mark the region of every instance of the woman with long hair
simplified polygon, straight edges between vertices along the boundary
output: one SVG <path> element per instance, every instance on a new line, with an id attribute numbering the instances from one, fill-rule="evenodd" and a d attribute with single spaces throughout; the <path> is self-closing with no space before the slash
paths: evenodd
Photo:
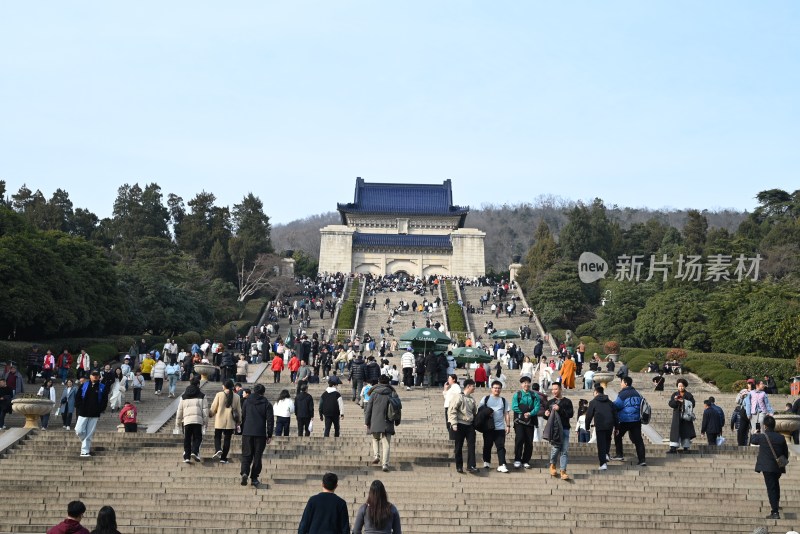
<path id="1" fill-rule="evenodd" d="M 217 393 L 213 400 L 209 415 L 215 418 L 214 423 L 215 428 L 214 437 L 215 453 L 212 458 L 219 459 L 220 463 L 224 464 L 228 463 L 228 453 L 230 449 L 231 437 L 235 429 L 241 422 L 241 401 L 239 396 L 234 393 L 234 381 L 229 379 L 223 384 L 223 390 Z M 224 435 L 224 442 L 222 438 Z"/>
<path id="2" fill-rule="evenodd" d="M 590 432 L 585 429 L 585 420 L 588 409 L 588 400 L 584 399 L 580 399 L 578 408 L 576 429 L 578 441 L 578 443 L 589 443 L 591 435 Z"/>
<path id="3" fill-rule="evenodd" d="M 111 393 L 109 399 L 109 406 L 112 412 L 120 410 L 124 404 L 125 392 L 126 391 L 125 384 L 126 379 L 123 375 L 122 371 L 119 367 L 114 370 L 114 377 L 111 388 Z"/>
<path id="4" fill-rule="evenodd" d="M 117 524 L 115 510 L 110 506 L 104 506 L 98 511 L 97 522 L 95 529 L 89 534 L 120 534 L 117 528 Z"/>
<path id="5" fill-rule="evenodd" d="M 290 427 L 291 417 L 295 411 L 294 401 L 290 398 L 290 394 L 288 390 L 284 389 L 279 393 L 279 398 L 274 407 L 274 411 L 276 419 L 276 425 L 275 436 L 288 436 Z"/>
<path id="6" fill-rule="evenodd" d="M 64 430 L 69 430 L 72 423 L 72 416 L 74 412 L 75 405 L 75 401 L 77 390 L 72 379 L 66 379 L 66 385 L 62 393 L 60 404 L 59 412 L 62 418 L 63 426 Z"/>
<path id="7" fill-rule="evenodd" d="M 370 487 L 366 503 L 361 506 L 357 513 L 353 530 L 353 534 L 401 534 L 401 526 L 399 513 L 396 507 L 388 501 L 388 497 L 383 483 L 379 480 L 374 480 Z"/>

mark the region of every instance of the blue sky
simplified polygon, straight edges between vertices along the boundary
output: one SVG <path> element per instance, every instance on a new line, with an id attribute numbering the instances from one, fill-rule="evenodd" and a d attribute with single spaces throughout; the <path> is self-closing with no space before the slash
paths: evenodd
<path id="1" fill-rule="evenodd" d="M 800 2 L 787 1 L 423 2 L 336 1 L 312 2 L 4 2 L 0 6 L 0 177 L 12 194 L 24 183 L 49 197 L 58 186 L 68 191 L 75 205 L 107 217 L 120 184 L 157 182 L 165 193 L 175 192 L 187 201 L 202 190 L 214 192 L 220 205 L 231 205 L 251 191 L 261 197 L 274 224 L 335 209 L 335 202 L 351 201 L 356 175 L 375 182 L 453 182 L 455 203 L 474 206 L 531 201 L 541 194 L 576 200 L 602 197 L 608 206 L 753 209 L 757 191 L 776 187 L 792 191 L 800 187 L 800 98 Z"/>

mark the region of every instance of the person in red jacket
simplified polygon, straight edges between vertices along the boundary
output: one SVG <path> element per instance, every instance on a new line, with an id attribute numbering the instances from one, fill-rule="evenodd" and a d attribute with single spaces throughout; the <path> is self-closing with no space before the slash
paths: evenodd
<path id="1" fill-rule="evenodd" d="M 282 355 L 276 355 L 274 359 L 272 360 L 271 365 L 274 375 L 274 383 L 280 383 L 280 376 L 281 372 L 284 368 L 284 364 Z"/>
<path id="2" fill-rule="evenodd" d="M 57 369 L 59 378 L 64 386 L 69 375 L 68 374 L 70 369 L 73 361 L 73 357 L 66 348 L 65 348 L 58 358 L 57 363 Z"/>
<path id="3" fill-rule="evenodd" d="M 486 387 L 487 378 L 487 374 L 485 368 L 483 364 L 479 364 L 478 368 L 475 371 L 474 375 L 474 379 L 476 384 L 476 388 L 481 387 Z"/>
<path id="4" fill-rule="evenodd" d="M 301 365 L 300 359 L 298 358 L 296 354 L 293 354 L 291 358 L 288 363 L 288 368 L 291 374 L 290 377 L 292 383 L 295 383 L 296 379 L 297 373 Z"/>
<path id="5" fill-rule="evenodd" d="M 127 401 L 119 413 L 120 422 L 124 425 L 126 434 L 128 432 L 137 433 L 137 419 L 138 411 L 136 406 L 131 401 Z"/>
<path id="6" fill-rule="evenodd" d="M 89 534 L 89 530 L 82 526 L 80 523 L 86 511 L 85 505 L 80 501 L 73 501 L 68 504 L 67 513 L 67 518 L 63 521 L 47 530 L 47 534 Z"/>

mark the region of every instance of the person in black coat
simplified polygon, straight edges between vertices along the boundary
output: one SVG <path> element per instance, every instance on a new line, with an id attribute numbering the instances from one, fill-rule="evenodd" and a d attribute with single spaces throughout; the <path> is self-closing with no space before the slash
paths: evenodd
<path id="1" fill-rule="evenodd" d="M 252 486 L 258 489 L 261 484 L 258 478 L 262 469 L 262 458 L 266 445 L 270 443 L 273 434 L 274 426 L 273 406 L 264 396 L 265 388 L 263 384 L 256 384 L 253 389 L 253 393 L 245 400 L 242 409 L 242 432 L 241 481 L 241 485 L 246 486 L 249 474 Z"/>
<path id="2" fill-rule="evenodd" d="M 308 386 L 304 383 L 299 385 L 299 389 L 295 399 L 295 413 L 298 425 L 298 436 L 309 436 L 310 432 L 309 425 L 314 416 L 314 401 L 312 396 L 307 393 Z"/>
<path id="3" fill-rule="evenodd" d="M 604 394 L 604 388 L 598 384 L 594 389 L 594 398 L 589 404 L 585 419 L 585 429 L 590 432 L 591 424 L 594 419 L 597 447 L 600 470 L 606 470 L 612 435 L 614 427 L 618 424 L 617 413 L 613 405 L 608 396 Z"/>
<path id="4" fill-rule="evenodd" d="M 676 381 L 677 391 L 673 393 L 668 404 L 673 410 L 670 431 L 670 448 L 668 453 L 673 454 L 677 453 L 678 447 L 683 447 L 684 451 L 688 451 L 691 444 L 691 440 L 696 437 L 696 433 L 693 420 L 688 420 L 684 418 L 684 414 L 689 411 L 690 404 L 693 415 L 696 409 L 695 399 L 691 393 L 686 390 L 688 383 L 685 379 L 681 378 Z"/>
<path id="5" fill-rule="evenodd" d="M 779 519 L 780 486 L 779 479 L 786 471 L 785 467 L 780 467 L 775 458 L 782 456 L 788 458 L 788 448 L 785 437 L 775 431 L 775 419 L 770 415 L 764 417 L 763 426 L 766 432 L 753 434 L 750 441 L 751 445 L 758 445 L 759 449 L 754 471 L 762 473 L 764 478 L 771 509 L 768 519 Z"/>
<path id="6" fill-rule="evenodd" d="M 709 445 L 716 446 L 716 440 L 722 433 L 725 423 L 724 415 L 721 415 L 715 404 L 713 397 L 704 401 L 705 408 L 703 414 L 701 426 L 701 435 L 706 435 Z"/>

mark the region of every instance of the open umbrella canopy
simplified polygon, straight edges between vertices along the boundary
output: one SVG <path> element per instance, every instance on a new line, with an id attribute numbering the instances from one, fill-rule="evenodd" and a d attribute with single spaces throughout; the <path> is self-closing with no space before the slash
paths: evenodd
<path id="1" fill-rule="evenodd" d="M 294 335 L 291 327 L 290 326 L 289 331 L 284 340 L 284 345 L 288 348 L 293 348 L 294 344 Z"/>
<path id="2" fill-rule="evenodd" d="M 503 329 L 495 332 L 490 336 L 494 339 L 504 339 L 519 338 L 520 336 L 518 332 L 514 330 Z"/>
<path id="3" fill-rule="evenodd" d="M 436 345 L 447 345 L 452 342 L 449 337 L 435 329 L 431 328 L 416 328 L 403 333 L 400 337 L 400 342 L 409 342 L 411 347 L 418 348 L 425 348 L 432 347 Z"/>
<path id="4" fill-rule="evenodd" d="M 468 347 L 459 347 L 451 351 L 458 364 L 476 363 L 485 363 L 490 362 L 495 358 L 480 348 Z"/>

